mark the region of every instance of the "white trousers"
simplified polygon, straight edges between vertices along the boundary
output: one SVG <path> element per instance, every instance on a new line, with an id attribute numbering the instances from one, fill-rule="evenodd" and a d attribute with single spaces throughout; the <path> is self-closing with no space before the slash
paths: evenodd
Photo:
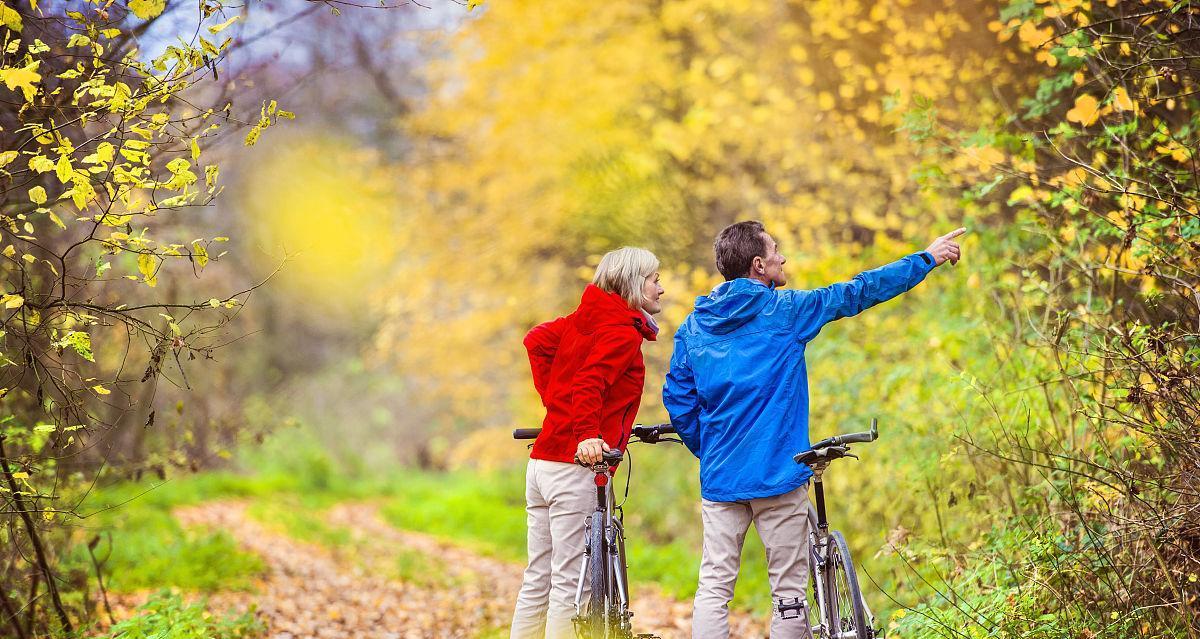
<path id="1" fill-rule="evenodd" d="M 593 471 L 576 464 L 531 459 L 527 467 L 526 484 L 527 538 L 528 562 L 516 603 L 510 635 L 511 639 L 574 639 L 575 635 L 571 619 L 575 614 L 574 602 L 586 543 L 584 536 L 585 521 L 596 508 L 596 490 Z M 590 590 L 584 581 L 584 602 Z"/>
<path id="2" fill-rule="evenodd" d="M 749 527 L 752 522 L 765 547 L 768 572 L 773 601 L 777 602 L 782 598 L 805 598 L 809 571 L 809 510 L 808 483 L 783 495 L 737 502 L 715 502 L 702 499 L 703 551 L 693 615 L 693 639 L 727 639 L 729 635 L 728 607 L 733 597 L 740 566 L 743 543 Z M 811 637 L 807 619 L 802 615 L 797 618 L 785 620 L 774 610 L 769 634 L 772 639 L 798 639 Z"/>

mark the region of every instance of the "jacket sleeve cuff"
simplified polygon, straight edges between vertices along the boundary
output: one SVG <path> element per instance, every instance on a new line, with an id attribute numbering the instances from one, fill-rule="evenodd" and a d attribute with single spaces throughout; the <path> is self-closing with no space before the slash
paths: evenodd
<path id="1" fill-rule="evenodd" d="M 926 273 L 932 271 L 936 266 L 936 261 L 930 252 L 924 250 L 914 254 L 919 258 L 920 262 Z"/>
<path id="2" fill-rule="evenodd" d="M 602 439 L 598 429 L 590 431 L 585 431 L 575 430 L 575 441 L 577 447 L 580 442 L 590 439 Z"/>

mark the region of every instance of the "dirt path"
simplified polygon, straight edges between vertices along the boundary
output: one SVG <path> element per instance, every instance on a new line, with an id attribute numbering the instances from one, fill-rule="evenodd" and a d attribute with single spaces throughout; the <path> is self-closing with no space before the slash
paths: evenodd
<path id="1" fill-rule="evenodd" d="M 398 530 L 384 522 L 371 504 L 342 504 L 329 511 L 328 523 L 352 531 L 353 544 L 333 550 L 295 540 L 249 518 L 240 502 L 214 502 L 175 511 L 178 518 L 186 526 L 204 526 L 227 531 L 246 549 L 263 557 L 268 569 L 256 593 L 225 593 L 209 598 L 213 609 L 247 609 L 253 602 L 268 625 L 270 639 L 298 639 L 304 637 L 382 639 L 505 637 L 521 575 L 522 566 L 481 556 L 429 536 Z M 690 637 L 690 603 L 673 600 L 645 587 L 635 592 L 636 632 L 653 632 L 666 639 Z M 747 639 L 764 636 L 765 624 L 735 613 L 732 636 Z"/>

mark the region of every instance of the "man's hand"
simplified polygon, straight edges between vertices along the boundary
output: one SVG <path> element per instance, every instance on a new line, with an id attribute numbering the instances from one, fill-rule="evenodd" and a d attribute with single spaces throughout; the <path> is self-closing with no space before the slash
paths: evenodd
<path id="1" fill-rule="evenodd" d="M 940 265 L 948 260 L 952 265 L 956 265 L 961 256 L 961 246 L 954 240 L 967 232 L 967 228 L 958 228 L 950 233 L 938 238 L 925 250 L 932 255 L 935 261 L 935 266 Z"/>
<path id="2" fill-rule="evenodd" d="M 580 441 L 577 447 L 576 459 L 587 464 L 594 464 L 603 461 L 603 453 L 612 450 L 601 438 L 593 438 Z"/>

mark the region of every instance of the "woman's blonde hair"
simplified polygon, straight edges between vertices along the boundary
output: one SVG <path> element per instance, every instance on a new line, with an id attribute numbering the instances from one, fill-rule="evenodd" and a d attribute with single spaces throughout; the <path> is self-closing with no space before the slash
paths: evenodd
<path id="1" fill-rule="evenodd" d="M 605 254 L 597 266 L 592 283 L 605 291 L 618 294 L 627 301 L 632 308 L 641 310 L 645 301 L 642 293 L 645 280 L 659 269 L 660 263 L 657 257 L 651 252 L 645 249 L 633 247 L 622 247 Z"/>

